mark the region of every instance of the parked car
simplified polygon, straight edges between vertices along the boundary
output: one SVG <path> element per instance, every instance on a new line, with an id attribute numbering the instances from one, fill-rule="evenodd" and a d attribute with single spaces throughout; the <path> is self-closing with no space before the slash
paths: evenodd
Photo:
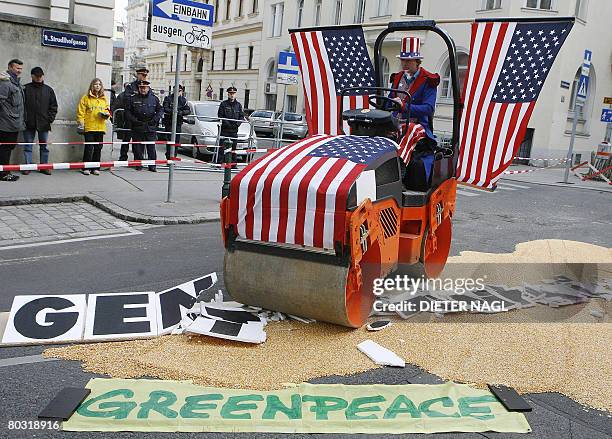
<path id="1" fill-rule="evenodd" d="M 284 122 L 282 131 L 283 137 L 301 139 L 307 136 L 308 132 L 308 128 L 305 120 L 305 116 L 301 114 L 286 112 L 284 116 Z M 273 128 L 273 137 L 280 137 L 281 127 L 280 123 L 276 123 Z M 280 114 L 276 120 L 280 122 L 281 118 Z"/>
<path id="2" fill-rule="evenodd" d="M 193 124 L 185 123 L 182 126 L 182 133 L 180 137 L 180 143 L 192 144 L 197 146 L 185 147 L 191 151 L 194 158 L 205 156 L 209 158 L 215 154 L 218 147 L 217 140 L 220 128 L 220 123 L 217 119 L 218 109 L 221 101 L 194 101 L 188 103 L 190 110 L 190 115 L 185 116 L 186 122 L 194 122 Z M 252 145 L 249 145 L 249 135 L 251 131 L 251 127 L 249 121 L 244 121 L 240 126 L 238 130 L 238 138 L 237 149 L 245 149 L 249 147 L 256 147 L 257 143 L 256 133 L 253 133 Z"/>
<path id="3" fill-rule="evenodd" d="M 273 135 L 273 129 L 274 121 L 280 112 L 269 110 L 256 110 L 250 115 L 249 120 L 253 125 L 255 132 L 259 135 Z"/>

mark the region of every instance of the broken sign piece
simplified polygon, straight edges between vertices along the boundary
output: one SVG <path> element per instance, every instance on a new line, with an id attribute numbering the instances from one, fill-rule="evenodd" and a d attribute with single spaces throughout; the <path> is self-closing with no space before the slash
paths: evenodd
<path id="1" fill-rule="evenodd" d="M 367 325 L 366 327 L 368 331 L 379 331 L 391 325 L 391 322 L 388 320 L 378 320 Z"/>
<path id="2" fill-rule="evenodd" d="M 186 332 L 226 339 L 250 343 L 263 343 L 266 339 L 266 335 L 263 323 L 259 322 L 237 323 L 221 320 L 212 319 L 200 316 L 195 319 L 191 324 L 185 328 Z"/>
<path id="3" fill-rule="evenodd" d="M 405 361 L 394 353 L 371 340 L 367 340 L 357 345 L 357 348 L 377 364 L 398 367 L 405 367 Z"/>

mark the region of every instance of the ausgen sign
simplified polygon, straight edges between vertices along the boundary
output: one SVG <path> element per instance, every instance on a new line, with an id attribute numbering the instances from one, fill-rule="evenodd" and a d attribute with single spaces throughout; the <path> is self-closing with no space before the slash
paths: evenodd
<path id="1" fill-rule="evenodd" d="M 148 39 L 150 40 L 208 49 L 211 47 L 212 29 L 214 14 L 214 6 L 187 0 L 153 0 L 150 8 L 148 26 Z"/>

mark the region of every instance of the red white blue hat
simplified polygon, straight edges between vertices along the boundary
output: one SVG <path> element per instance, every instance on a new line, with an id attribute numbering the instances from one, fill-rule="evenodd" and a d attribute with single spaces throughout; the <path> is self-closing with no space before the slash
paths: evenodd
<path id="1" fill-rule="evenodd" d="M 420 52 L 420 48 L 421 42 L 419 37 L 403 37 L 401 43 L 401 48 L 400 53 L 396 58 L 403 59 L 421 59 L 423 58 Z"/>

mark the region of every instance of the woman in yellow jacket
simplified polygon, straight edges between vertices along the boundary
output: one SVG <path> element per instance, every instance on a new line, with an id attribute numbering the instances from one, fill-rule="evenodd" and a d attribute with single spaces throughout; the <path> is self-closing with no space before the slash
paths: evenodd
<path id="1" fill-rule="evenodd" d="M 85 142 L 101 142 L 98 144 L 88 144 L 84 145 L 83 162 L 100 162 L 103 138 L 106 132 L 106 121 L 111 115 L 108 101 L 104 94 L 104 88 L 102 82 L 98 77 L 91 81 L 87 94 L 82 97 L 79 103 L 76 117 L 79 130 L 84 132 Z M 99 175 L 99 168 L 91 171 L 92 175 Z M 89 175 L 90 171 L 86 169 L 80 171 L 85 175 Z"/>

